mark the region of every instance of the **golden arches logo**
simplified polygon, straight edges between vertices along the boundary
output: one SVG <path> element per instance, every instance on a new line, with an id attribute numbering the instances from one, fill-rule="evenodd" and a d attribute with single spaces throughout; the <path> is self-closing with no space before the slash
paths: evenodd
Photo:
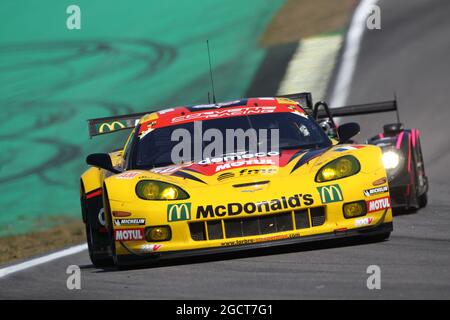
<path id="1" fill-rule="evenodd" d="M 319 192 L 321 199 L 322 203 L 329 203 L 334 202 L 343 201 L 343 197 L 342 192 L 339 185 L 335 184 L 336 185 L 331 185 L 317 188 Z"/>
<path id="2" fill-rule="evenodd" d="M 99 133 L 104 133 L 106 128 L 109 130 L 105 132 L 109 132 L 126 128 L 126 126 L 122 123 L 118 121 L 115 121 L 111 123 L 104 123 L 99 126 Z"/>
<path id="3" fill-rule="evenodd" d="M 175 221 L 190 220 L 191 218 L 191 203 L 183 203 L 179 204 L 176 204 L 168 205 L 167 210 L 168 223 L 169 222 Z"/>

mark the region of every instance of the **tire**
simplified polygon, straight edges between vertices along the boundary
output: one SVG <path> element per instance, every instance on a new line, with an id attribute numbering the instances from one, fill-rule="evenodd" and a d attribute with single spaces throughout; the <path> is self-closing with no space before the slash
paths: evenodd
<path id="1" fill-rule="evenodd" d="M 418 199 L 418 203 L 420 208 L 422 208 L 426 206 L 428 202 L 428 199 L 426 191 L 425 193 L 419 196 Z"/>
<path id="2" fill-rule="evenodd" d="M 416 149 L 414 153 L 414 172 L 416 176 L 415 182 L 418 189 L 419 181 L 419 179 L 417 175 L 416 167 L 418 162 L 420 162 L 423 168 L 422 169 L 425 182 L 427 184 L 425 190 L 421 195 L 417 194 L 416 199 L 416 203 L 417 201 L 418 208 L 422 208 L 426 206 L 428 202 L 427 194 L 428 186 L 428 181 L 425 175 L 425 170 L 424 165 L 423 156 L 421 148 L 420 140 L 421 139 L 417 138 L 417 144 Z"/>
<path id="3" fill-rule="evenodd" d="M 114 231 L 112 217 L 111 213 L 109 200 L 107 191 L 105 186 L 104 185 L 103 192 L 103 202 L 105 219 L 107 220 L 108 230 L 108 237 L 110 245 L 111 253 L 111 265 L 115 266 L 119 269 L 121 269 L 121 267 L 119 259 L 116 253 L 115 241 L 114 236 Z"/>
<path id="4" fill-rule="evenodd" d="M 95 239 L 96 238 L 95 233 L 90 223 L 86 223 L 86 231 L 88 247 L 89 254 L 91 261 L 95 267 L 105 267 L 114 265 L 112 257 L 107 254 L 102 253 L 98 253 L 100 249 L 98 244 Z"/>
<path id="5" fill-rule="evenodd" d="M 83 193 L 81 203 L 82 201 L 82 207 L 85 213 L 86 217 L 85 225 L 86 229 L 86 235 L 88 247 L 89 255 L 91 261 L 95 267 L 103 267 L 112 266 L 113 262 L 112 258 L 108 253 L 109 249 L 108 248 L 109 240 L 107 235 L 99 231 L 101 227 L 98 217 L 99 215 L 98 206 L 93 206 L 89 207 L 86 199 Z"/>

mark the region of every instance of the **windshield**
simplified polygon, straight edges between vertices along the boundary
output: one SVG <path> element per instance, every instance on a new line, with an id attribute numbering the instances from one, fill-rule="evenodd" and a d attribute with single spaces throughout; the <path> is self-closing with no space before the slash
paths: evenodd
<path id="1" fill-rule="evenodd" d="M 211 144 L 223 144 L 223 150 L 234 152 L 257 151 L 265 150 L 269 152 L 274 148 L 274 137 L 271 133 L 273 129 L 278 129 L 276 137 L 278 143 L 276 148 L 280 150 L 287 149 L 315 148 L 331 146 L 331 142 L 320 126 L 308 118 L 292 113 L 272 113 L 215 119 L 199 122 L 192 122 L 155 129 L 140 139 L 138 137 L 130 164 L 132 169 L 145 169 L 165 166 L 177 163 L 173 158 L 172 151 L 179 147 L 181 139 L 173 139 L 175 130 L 182 129 L 181 131 L 189 134 L 190 138 L 183 143 L 188 144 L 188 152 L 184 152 L 182 162 L 198 161 L 203 159 L 205 152 L 211 152 Z M 243 145 L 236 141 L 232 151 L 229 147 L 229 142 L 226 138 L 230 130 L 246 131 L 250 129 L 257 133 L 257 142 L 258 150 L 248 150 L 252 147 L 248 138 Z M 208 136 L 209 129 L 214 129 L 214 133 L 223 135 L 222 142 Z M 220 156 L 226 152 L 213 151 L 211 156 Z"/>

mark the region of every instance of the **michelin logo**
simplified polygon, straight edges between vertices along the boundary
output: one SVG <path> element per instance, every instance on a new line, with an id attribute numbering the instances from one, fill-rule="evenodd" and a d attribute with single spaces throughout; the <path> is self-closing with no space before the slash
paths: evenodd
<path id="1" fill-rule="evenodd" d="M 368 197 L 379 194 L 388 192 L 388 186 L 383 186 L 381 187 L 380 187 L 364 190 L 364 194 L 367 198 Z"/>
<path id="2" fill-rule="evenodd" d="M 145 225 L 145 219 L 141 218 L 136 218 L 134 219 L 115 219 L 114 222 L 115 226 L 120 226 L 124 225 L 128 226 L 133 225 Z"/>

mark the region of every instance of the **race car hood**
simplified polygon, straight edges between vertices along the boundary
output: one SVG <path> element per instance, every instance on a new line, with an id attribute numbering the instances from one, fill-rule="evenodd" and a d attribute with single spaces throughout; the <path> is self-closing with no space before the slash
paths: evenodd
<path id="1" fill-rule="evenodd" d="M 379 147 L 364 145 L 339 145 L 330 147 L 302 150 L 282 150 L 278 152 L 254 154 L 247 154 L 243 157 L 239 157 L 223 159 L 218 158 L 210 159 L 205 159 L 200 162 L 169 166 L 150 170 L 132 170 L 121 173 L 108 178 L 109 184 L 115 185 L 120 184 L 121 193 L 116 196 L 124 200 L 124 190 L 129 190 L 134 195 L 135 186 L 139 180 L 157 180 L 174 184 L 187 191 L 200 188 L 209 188 L 210 193 L 212 187 L 217 186 L 231 185 L 235 188 L 263 188 L 272 182 L 288 181 L 285 179 L 294 179 L 300 182 L 303 177 L 309 180 L 312 176 L 313 181 L 304 181 L 313 184 L 315 175 L 323 166 L 335 159 L 345 155 L 351 154 L 368 165 L 362 165 L 361 171 L 371 172 L 382 168 L 381 158 L 378 162 L 372 160 L 380 157 Z M 370 159 L 373 161 L 365 161 L 364 158 Z M 129 189 L 124 187 L 129 184 Z M 111 193 L 110 197 L 115 198 Z"/>

